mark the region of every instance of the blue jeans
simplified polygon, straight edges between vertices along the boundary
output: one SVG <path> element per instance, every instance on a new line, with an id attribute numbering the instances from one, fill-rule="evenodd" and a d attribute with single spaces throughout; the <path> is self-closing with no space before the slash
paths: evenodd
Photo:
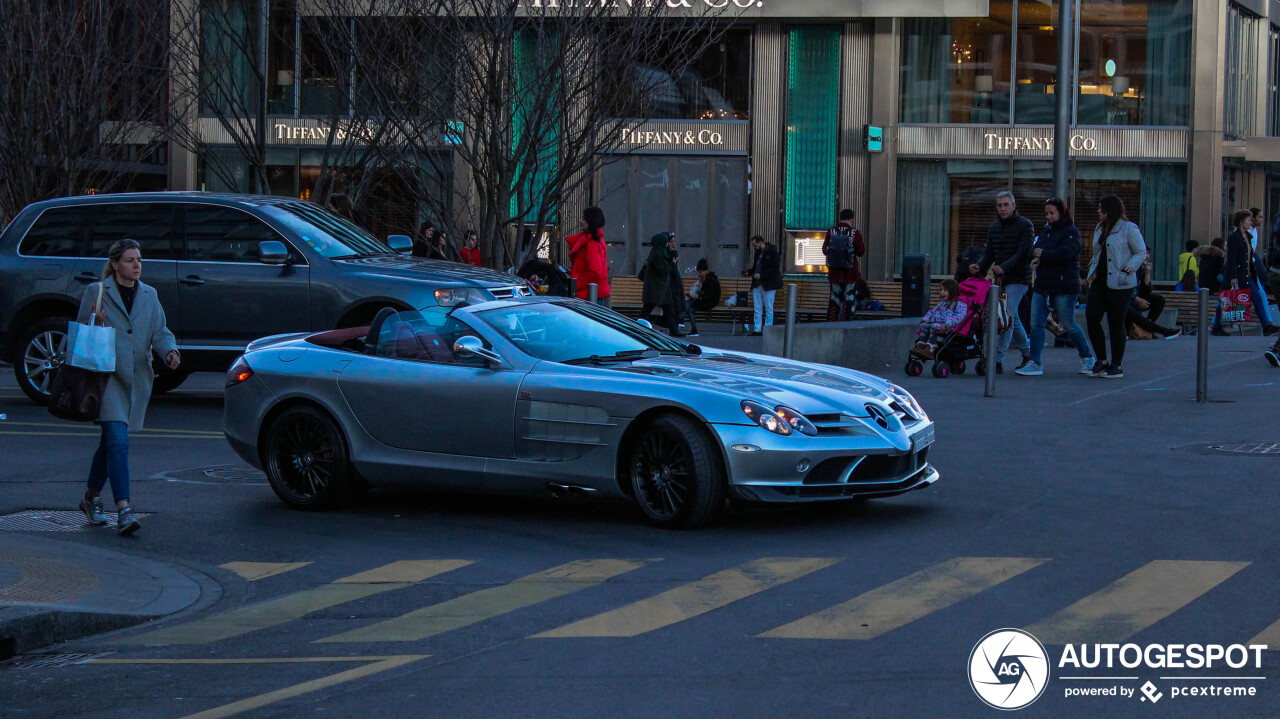
<path id="1" fill-rule="evenodd" d="M 1255 315 L 1264 328 L 1271 324 L 1271 319 L 1269 309 L 1269 302 L 1264 288 L 1257 277 L 1251 278 L 1251 298 L 1255 308 Z"/>
<path id="2" fill-rule="evenodd" d="M 776 290 L 764 290 L 763 287 L 758 286 L 752 289 L 753 299 L 753 332 L 761 332 L 764 325 L 774 325 L 774 301 Z"/>
<path id="3" fill-rule="evenodd" d="M 1021 351 L 1024 357 L 1028 357 L 1028 335 L 1021 322 L 1018 309 L 1029 287 L 1024 284 L 1011 284 L 1003 286 L 1004 291 L 1007 297 L 1007 305 L 1012 320 L 1009 328 L 997 337 L 997 346 L 996 359 L 997 363 L 1003 364 L 1007 352 L 1013 342 L 1012 346 Z"/>
<path id="4" fill-rule="evenodd" d="M 1046 332 L 1045 326 L 1049 313 L 1049 305 L 1052 301 L 1053 308 L 1058 314 L 1059 320 L 1082 359 L 1092 356 L 1088 340 L 1084 332 L 1075 320 L 1075 307 L 1077 295 L 1056 295 L 1050 296 L 1037 292 L 1032 295 L 1031 314 L 1031 328 L 1029 333 L 1031 361 L 1041 366 Z"/>
<path id="5" fill-rule="evenodd" d="M 101 493 L 109 478 L 114 502 L 129 501 L 128 436 L 128 426 L 126 422 L 108 421 L 99 423 L 102 430 L 101 440 L 92 462 L 88 480 L 88 490 L 96 495 Z"/>

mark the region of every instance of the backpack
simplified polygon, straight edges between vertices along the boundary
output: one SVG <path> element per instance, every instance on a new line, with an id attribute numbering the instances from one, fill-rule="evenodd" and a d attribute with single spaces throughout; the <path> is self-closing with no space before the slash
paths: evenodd
<path id="1" fill-rule="evenodd" d="M 1197 290 L 1197 272 L 1189 268 L 1183 275 L 1178 285 L 1181 287 L 1176 291 L 1183 291 L 1192 292 Z"/>
<path id="2" fill-rule="evenodd" d="M 827 256 L 827 266 L 832 269 L 848 269 L 854 267 L 856 263 L 855 249 L 853 239 L 854 228 L 848 226 L 838 225 L 829 231 L 829 238 Z"/>

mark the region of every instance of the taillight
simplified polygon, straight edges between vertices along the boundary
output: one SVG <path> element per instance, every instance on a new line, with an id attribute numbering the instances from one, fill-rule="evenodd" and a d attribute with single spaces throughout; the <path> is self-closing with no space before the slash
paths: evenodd
<path id="1" fill-rule="evenodd" d="M 229 388 L 244 382 L 253 377 L 253 372 L 246 360 L 244 356 L 240 356 L 234 363 L 227 373 L 225 386 Z"/>

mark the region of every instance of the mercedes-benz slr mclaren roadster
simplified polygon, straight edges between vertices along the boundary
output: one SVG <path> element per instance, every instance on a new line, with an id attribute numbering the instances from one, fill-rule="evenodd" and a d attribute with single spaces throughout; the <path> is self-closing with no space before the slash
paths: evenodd
<path id="1" fill-rule="evenodd" d="M 885 497 L 927 487 L 940 477 L 927 460 L 935 426 L 908 391 L 879 378 L 851 370 L 685 344 L 612 311 L 581 300 L 533 297 L 403 311 L 383 310 L 369 327 L 262 339 L 251 344 L 228 373 L 224 423 L 227 439 L 244 460 L 264 469 L 275 492 L 290 508 L 323 509 L 341 506 L 364 488 L 395 485 L 473 492 L 619 497 L 633 501 L 650 521 L 664 527 L 694 527 L 713 521 L 728 499 L 748 503 L 815 502 Z"/>

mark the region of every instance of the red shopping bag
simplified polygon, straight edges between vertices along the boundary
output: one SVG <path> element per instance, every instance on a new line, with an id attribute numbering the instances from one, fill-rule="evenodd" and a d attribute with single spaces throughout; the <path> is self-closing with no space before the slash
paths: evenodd
<path id="1" fill-rule="evenodd" d="M 1225 289 L 1219 293 L 1219 307 L 1222 312 L 1222 320 L 1224 324 L 1230 324 L 1253 321 L 1253 306 L 1250 289 Z"/>

